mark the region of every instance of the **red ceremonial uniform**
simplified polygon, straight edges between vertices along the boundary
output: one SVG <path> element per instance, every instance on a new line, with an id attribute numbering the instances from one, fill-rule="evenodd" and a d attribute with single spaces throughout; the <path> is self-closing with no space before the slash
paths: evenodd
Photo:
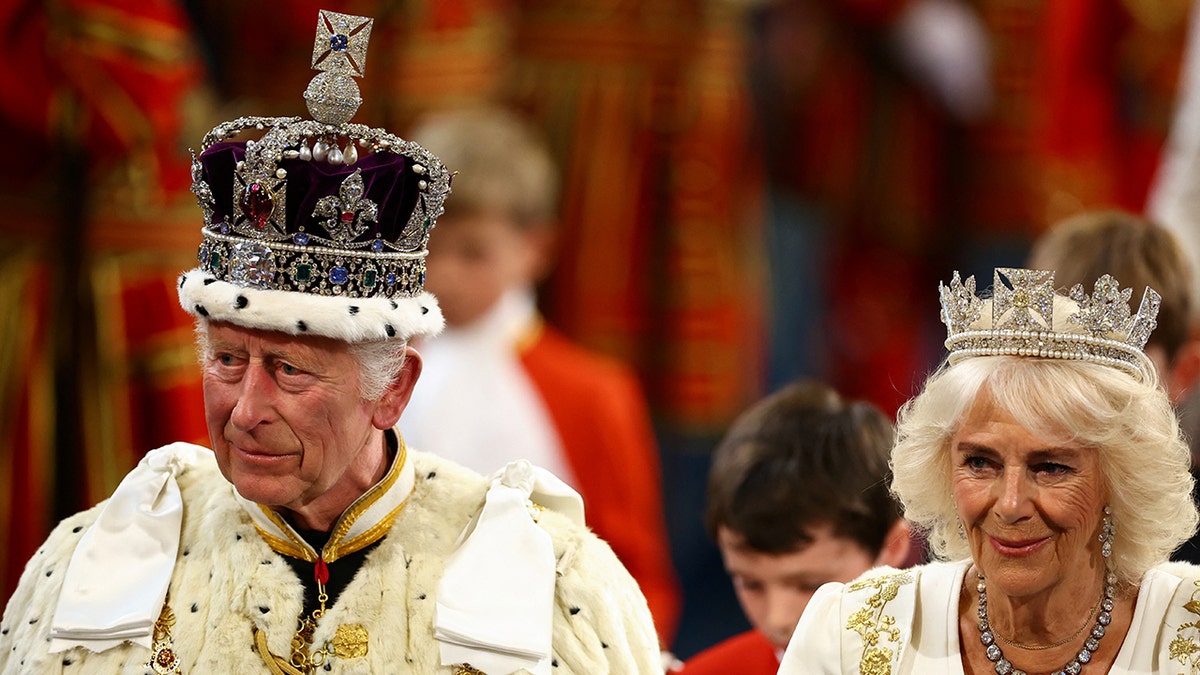
<path id="1" fill-rule="evenodd" d="M 751 630 L 735 636 L 713 646 L 688 659 L 679 675 L 727 675 L 734 673 L 741 675 L 773 675 L 777 672 L 780 662 L 774 647 L 759 630 Z"/>

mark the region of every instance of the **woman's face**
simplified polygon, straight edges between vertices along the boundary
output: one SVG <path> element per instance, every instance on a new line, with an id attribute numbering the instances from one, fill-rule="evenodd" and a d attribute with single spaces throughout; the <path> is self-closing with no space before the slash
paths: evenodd
<path id="1" fill-rule="evenodd" d="M 1098 538 L 1107 497 L 1097 452 L 1093 449 L 1050 442 L 1030 432 L 1008 414 L 984 400 L 976 404 L 950 446 L 954 499 L 975 562 L 988 581 L 989 587 L 1012 597 L 1030 597 L 1067 583 L 1064 590 L 1093 583 L 1103 565 Z"/>

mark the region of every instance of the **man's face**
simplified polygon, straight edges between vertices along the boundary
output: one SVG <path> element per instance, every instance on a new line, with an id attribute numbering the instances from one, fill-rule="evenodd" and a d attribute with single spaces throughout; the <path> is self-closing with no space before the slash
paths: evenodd
<path id="1" fill-rule="evenodd" d="M 482 318 L 499 300 L 506 291 L 534 283 L 541 263 L 543 234 L 537 230 L 526 230 L 502 217 L 480 213 L 439 218 L 436 234 L 429 246 L 426 289 L 435 295 L 448 325 L 452 327 L 462 327 Z"/>
<path id="2" fill-rule="evenodd" d="M 778 650 L 785 649 L 803 612 L 816 590 L 826 582 L 849 582 L 875 566 L 875 557 L 854 540 L 832 535 L 830 525 L 822 524 L 806 529 L 813 541 L 799 551 L 776 554 L 763 553 L 746 547 L 741 536 L 723 526 L 718 532 L 718 543 L 726 569 L 733 580 L 736 596 L 752 626 L 763 633 Z"/>
<path id="3" fill-rule="evenodd" d="M 353 499 L 371 484 L 383 446 L 377 426 L 380 403 L 361 400 L 359 392 L 360 367 L 344 342 L 318 337 L 298 337 L 210 322 L 206 329 L 208 346 L 203 357 L 203 384 L 207 425 L 219 469 L 243 497 L 265 505 L 302 513 L 318 499 Z"/>

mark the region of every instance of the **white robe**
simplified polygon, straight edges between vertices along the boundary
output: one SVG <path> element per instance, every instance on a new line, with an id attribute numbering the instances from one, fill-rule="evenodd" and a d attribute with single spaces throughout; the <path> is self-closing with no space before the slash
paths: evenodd
<path id="1" fill-rule="evenodd" d="M 226 673 L 253 675 L 269 671 L 253 647 L 253 629 L 266 631 L 270 652 L 286 657 L 302 608 L 302 587 L 289 564 L 266 544 L 210 456 L 177 477 L 185 506 L 180 546 L 169 589 L 169 602 L 177 621 L 172 630 L 175 651 L 186 675 Z M 435 456 L 409 451 L 417 475 L 413 493 L 388 532 L 319 623 L 312 643 L 326 644 L 340 625 L 359 624 L 368 634 L 368 653 L 358 658 L 334 658 L 317 672 L 349 674 L 453 673 L 455 668 L 440 666 L 439 644 L 432 636 L 437 587 L 448 556 L 456 549 L 460 532 L 481 507 L 488 482 L 483 477 Z M 642 593 L 605 543 L 561 515 L 548 510 L 539 516 L 538 524 L 550 534 L 558 563 L 552 638 L 554 673 L 661 673 L 657 636 Z M 63 673 L 143 673 L 151 650 L 127 643 L 97 654 L 80 647 L 48 654 L 50 620 L 75 546 L 99 513 L 101 505 L 63 520 L 31 559 L 0 623 L 0 673 L 51 675 Z"/>
<path id="2" fill-rule="evenodd" d="M 878 567 L 851 584 L 831 583 L 821 587 L 807 606 L 786 651 L 779 671 L 780 675 L 890 674 L 897 675 L 964 675 L 959 637 L 959 598 L 969 561 L 953 563 L 934 563 L 906 570 Z M 1193 624 L 1200 620 L 1200 567 L 1170 562 L 1150 569 L 1142 580 L 1131 625 L 1109 674 L 1200 674 L 1200 628 Z M 863 633 L 879 636 L 875 649 L 865 647 Z"/>

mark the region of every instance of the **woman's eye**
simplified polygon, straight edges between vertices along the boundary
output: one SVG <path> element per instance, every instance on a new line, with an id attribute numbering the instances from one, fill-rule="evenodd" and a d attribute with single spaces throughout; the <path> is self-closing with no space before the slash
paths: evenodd
<path id="1" fill-rule="evenodd" d="M 1059 475 L 1070 471 L 1070 467 L 1059 463 L 1045 462 L 1037 465 L 1035 468 L 1038 472 L 1051 474 L 1054 475 Z"/>
<path id="2" fill-rule="evenodd" d="M 964 461 L 965 466 L 972 469 L 984 469 L 987 465 L 987 461 L 985 458 L 976 456 L 969 456 Z"/>

